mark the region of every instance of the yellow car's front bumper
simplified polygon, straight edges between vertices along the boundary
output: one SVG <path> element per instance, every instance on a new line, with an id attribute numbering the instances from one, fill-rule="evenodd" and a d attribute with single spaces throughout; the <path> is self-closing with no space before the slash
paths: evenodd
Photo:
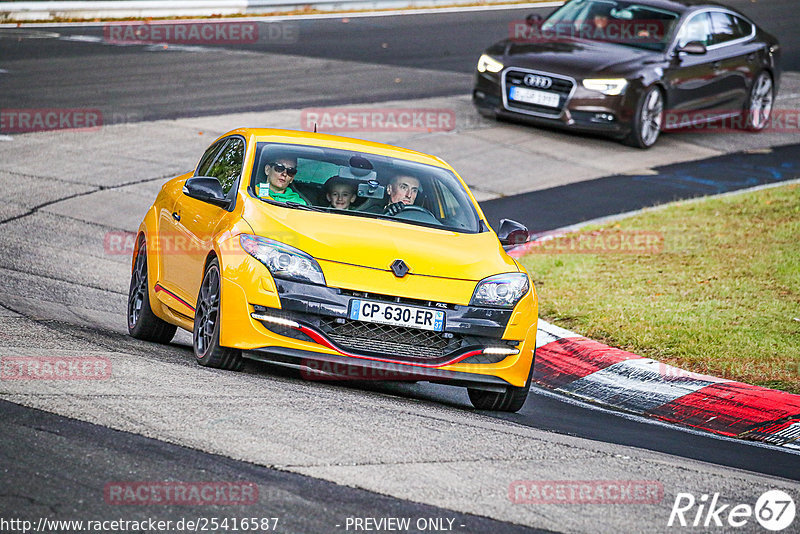
<path id="1" fill-rule="evenodd" d="M 274 279 L 260 262 L 240 249 L 236 243 L 222 249 L 220 258 L 222 267 L 220 345 L 244 350 L 247 357 L 302 367 L 314 376 L 336 375 L 340 378 L 386 380 L 430 380 L 494 390 L 510 385 L 521 387 L 528 381 L 533 363 L 537 324 L 537 302 L 533 287 L 511 311 L 468 306 L 476 282 L 408 275 L 400 281 L 390 273 L 320 261 L 328 285 L 324 286 Z M 444 333 L 414 332 L 367 323 L 375 328 L 372 334 L 354 333 L 358 328 L 348 318 L 348 303 L 357 292 L 361 298 L 376 299 L 404 298 L 404 302 L 433 303 L 446 309 Z M 376 345 L 374 336 L 383 336 Z M 408 344 L 409 334 L 416 339 Z"/>

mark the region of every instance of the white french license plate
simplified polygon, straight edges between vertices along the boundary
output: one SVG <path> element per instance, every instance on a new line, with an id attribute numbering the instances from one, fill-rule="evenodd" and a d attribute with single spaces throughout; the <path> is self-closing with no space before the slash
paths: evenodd
<path id="1" fill-rule="evenodd" d="M 511 87 L 509 93 L 510 99 L 531 104 L 557 108 L 559 106 L 560 98 L 558 94 L 537 90 L 520 87 Z"/>
<path id="2" fill-rule="evenodd" d="M 354 320 L 415 328 L 436 331 L 443 331 L 445 315 L 444 311 L 384 302 L 353 299 L 350 304 L 349 319 Z"/>

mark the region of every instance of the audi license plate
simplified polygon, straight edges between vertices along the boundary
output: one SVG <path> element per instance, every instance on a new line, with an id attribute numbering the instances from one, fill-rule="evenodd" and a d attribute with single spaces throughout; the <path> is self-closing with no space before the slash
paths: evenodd
<path id="1" fill-rule="evenodd" d="M 560 98 L 558 94 L 544 91 L 519 87 L 511 87 L 509 93 L 509 99 L 531 104 L 557 108 L 559 106 Z"/>
<path id="2" fill-rule="evenodd" d="M 445 312 L 443 311 L 391 303 L 354 299 L 350 301 L 349 319 L 354 320 L 437 331 L 442 331 L 444 327 Z"/>

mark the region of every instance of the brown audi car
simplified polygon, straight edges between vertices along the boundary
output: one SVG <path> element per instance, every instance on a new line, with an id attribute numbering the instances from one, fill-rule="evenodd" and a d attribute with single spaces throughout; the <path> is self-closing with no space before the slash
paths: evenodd
<path id="1" fill-rule="evenodd" d="M 637 147 L 648 148 L 656 142 L 661 131 L 723 120 L 728 124 L 758 132 L 768 124 L 780 78 L 780 47 L 776 38 L 762 30 L 740 12 L 721 5 L 693 0 L 570 0 L 544 20 L 536 16 L 509 24 L 509 38 L 490 46 L 479 59 L 472 99 L 480 114 L 609 135 Z"/>

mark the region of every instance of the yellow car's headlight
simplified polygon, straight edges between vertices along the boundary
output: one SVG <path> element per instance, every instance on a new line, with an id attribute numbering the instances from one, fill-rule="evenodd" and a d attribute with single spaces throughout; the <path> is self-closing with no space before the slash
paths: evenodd
<path id="1" fill-rule="evenodd" d="M 624 91 L 628 84 L 627 80 L 623 78 L 599 78 L 597 79 L 587 79 L 583 80 L 583 86 L 587 89 L 600 92 L 606 95 L 613 96 L 621 94 Z"/>
<path id="2" fill-rule="evenodd" d="M 315 259 L 307 253 L 283 243 L 258 236 L 244 234 L 240 235 L 240 244 L 245 251 L 265 265 L 273 276 L 302 282 L 309 282 L 325 286 L 325 280 L 321 268 Z"/>
<path id="3" fill-rule="evenodd" d="M 508 308 L 513 308 L 528 291 L 530 287 L 528 277 L 525 273 L 506 273 L 488 277 L 479 282 L 475 290 L 470 304 L 474 306 L 494 306 Z"/>
<path id="4" fill-rule="evenodd" d="M 480 72 L 489 72 L 496 73 L 502 70 L 504 66 L 502 63 L 487 55 L 483 54 L 479 58 L 477 66 L 477 70 Z"/>

